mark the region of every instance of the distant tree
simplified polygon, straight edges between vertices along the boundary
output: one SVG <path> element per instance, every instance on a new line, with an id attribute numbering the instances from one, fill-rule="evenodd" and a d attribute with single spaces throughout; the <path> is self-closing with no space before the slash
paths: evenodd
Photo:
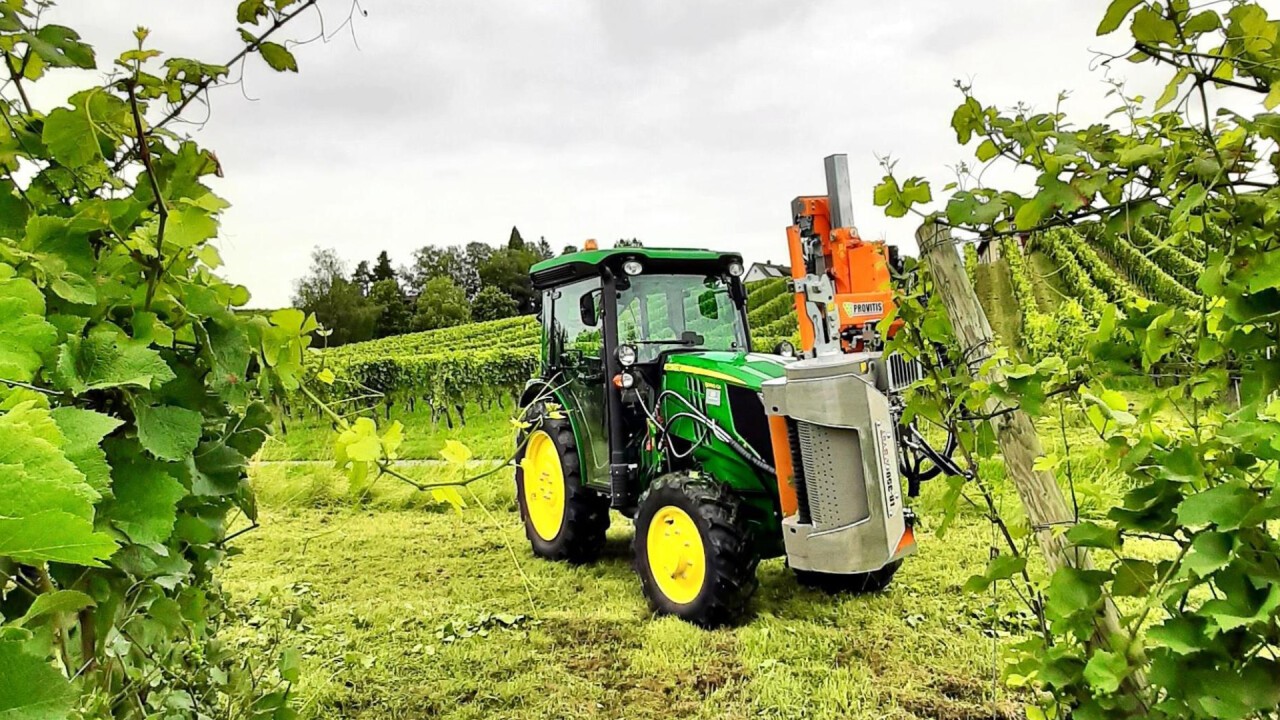
<path id="1" fill-rule="evenodd" d="M 316 248 L 312 254 L 312 264 L 307 273 L 296 282 L 292 302 L 294 307 L 316 315 L 317 320 L 332 332 L 326 342 L 332 346 L 372 339 L 378 311 L 377 306 L 362 293 L 357 285 L 347 277 L 345 264 L 332 249 Z"/>
<path id="2" fill-rule="evenodd" d="M 395 272 L 392 266 L 387 252 L 385 250 L 379 253 L 372 271 L 372 276 L 374 281 L 390 280 L 395 278 Z"/>
<path id="3" fill-rule="evenodd" d="M 374 280 L 367 261 L 361 261 L 356 267 L 352 274 L 351 280 L 359 289 L 363 295 L 368 295 Z"/>
<path id="4" fill-rule="evenodd" d="M 526 248 L 526 244 L 521 235 L 517 227 L 513 226 L 508 240 L 507 249 L 516 250 L 522 250 Z"/>
<path id="5" fill-rule="evenodd" d="M 515 316 L 519 313 L 516 301 L 495 286 L 484 286 L 472 300 L 471 312 L 473 321 L 479 322 L 502 319 Z"/>
<path id="6" fill-rule="evenodd" d="M 519 314 L 529 314 L 534 311 L 535 295 L 529 275 L 529 269 L 537 259 L 534 253 L 526 249 L 504 249 L 495 252 L 479 269 L 479 275 L 483 286 L 494 286 L 516 301 Z"/>
<path id="7" fill-rule="evenodd" d="M 470 319 L 470 308 L 465 294 L 461 288 L 448 277 L 441 276 L 433 278 L 427 282 L 417 300 L 416 311 L 412 323 L 414 330 L 430 330 L 467 323 Z"/>
<path id="8" fill-rule="evenodd" d="M 433 245 L 427 245 L 415 251 L 413 265 L 408 274 L 410 289 L 416 294 L 420 294 L 427 283 L 437 277 L 448 277 L 470 297 L 478 291 L 481 285 L 477 269 L 479 265 L 476 258 L 472 256 L 470 244 L 465 250 L 457 246 L 442 247 Z M 482 243 L 471 243 L 480 246 L 491 254 L 493 248 Z"/>
<path id="9" fill-rule="evenodd" d="M 548 259 L 554 256 L 554 252 L 550 244 L 545 237 L 540 237 L 538 243 L 534 246 L 534 250 L 540 261 L 541 260 Z"/>
<path id="10" fill-rule="evenodd" d="M 397 279 L 375 281 L 367 298 L 379 309 L 374 331 L 375 337 L 385 337 L 404 333 L 409 331 L 412 319 L 412 313 L 404 292 Z"/>
<path id="11" fill-rule="evenodd" d="M 643 243 L 636 238 L 627 239 L 619 239 L 615 244 L 616 248 L 638 247 L 643 247 Z"/>

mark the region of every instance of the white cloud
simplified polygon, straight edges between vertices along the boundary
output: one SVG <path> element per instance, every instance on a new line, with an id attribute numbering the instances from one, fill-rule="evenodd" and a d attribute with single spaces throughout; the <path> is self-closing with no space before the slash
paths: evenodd
<path id="1" fill-rule="evenodd" d="M 946 181 L 947 167 L 971 155 L 957 146 L 948 122 L 959 97 L 952 80 L 971 79 L 983 100 L 1009 105 L 1020 99 L 1047 109 L 1063 87 L 1077 90 L 1067 109 L 1082 121 L 1099 120 L 1111 106 L 1089 49 L 1116 48 L 1120 38 L 1093 37 L 1105 0 L 852 2 L 836 0 L 661 1 L 559 0 L 554 2 L 361 0 L 369 15 L 355 21 L 359 50 L 348 34 L 297 49 L 302 73 L 276 75 L 257 62 L 248 68 L 244 93 L 229 88 L 216 95 L 210 121 L 196 136 L 218 153 L 227 175 L 217 188 L 231 203 L 220 242 L 230 279 L 249 285 L 259 306 L 283 306 L 314 245 L 331 246 L 353 262 L 387 250 L 401 263 L 422 243 L 503 242 L 514 223 L 528 239 L 544 235 L 556 247 L 594 238 L 638 237 L 648 244 L 741 249 L 751 259 L 783 259 L 790 198 L 823 191 L 822 157 L 833 152 L 849 153 L 860 230 L 913 249 L 914 220 L 888 220 L 871 203 L 871 189 L 881 176 L 875 154 L 893 154 L 902 172 Z M 156 46 L 172 54 L 222 60 L 236 47 L 232 2 L 65 0 L 55 12 L 60 21 L 78 27 L 106 62 L 129 43 L 134 24 L 149 25 Z M 349 10 L 346 0 L 322 0 L 331 31 Z M 292 38 L 312 35 L 319 26 L 311 18 L 291 31 Z M 49 102 L 67 87 L 60 77 L 45 98 Z M 1125 64 L 1139 85 L 1150 78 Z"/>

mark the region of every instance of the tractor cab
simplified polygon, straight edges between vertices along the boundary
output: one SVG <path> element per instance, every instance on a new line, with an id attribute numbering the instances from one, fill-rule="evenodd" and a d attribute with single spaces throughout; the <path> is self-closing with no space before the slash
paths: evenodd
<path id="1" fill-rule="evenodd" d="M 682 356 L 701 357 L 709 353 L 745 358 L 750 351 L 741 256 L 704 251 L 627 248 L 578 252 L 541 262 L 530 271 L 535 289 L 542 294 L 541 322 L 544 327 L 540 379 L 531 384 L 531 392 L 546 391 L 551 401 L 565 408 L 577 442 L 583 483 L 607 494 L 614 509 L 631 512 L 645 483 L 659 468 L 653 461 L 648 413 L 667 389 L 667 365 Z"/>

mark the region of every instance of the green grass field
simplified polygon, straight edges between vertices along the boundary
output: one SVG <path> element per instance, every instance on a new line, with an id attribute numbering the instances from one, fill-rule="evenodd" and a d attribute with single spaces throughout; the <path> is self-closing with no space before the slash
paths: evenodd
<path id="1" fill-rule="evenodd" d="M 737 628 L 708 632 L 670 618 L 654 619 L 648 612 L 630 564 L 630 522 L 616 515 L 601 562 L 579 567 L 533 559 L 524 538 L 507 473 L 479 483 L 462 513 L 439 507 L 387 478 L 361 503 L 352 503 L 336 473 L 320 464 L 259 465 L 254 472 L 262 506 L 262 527 L 242 537 L 223 582 L 232 595 L 264 614 L 270 605 L 252 598 L 304 594 L 316 607 L 301 629 L 284 639 L 304 651 L 304 676 L 299 688 L 307 717 L 402 718 L 672 718 L 966 718 L 1019 716 L 1009 692 L 993 683 L 996 643 L 1006 636 L 1012 597 L 977 597 L 961 592 L 964 579 L 984 566 L 991 527 L 975 514 L 963 516 L 942 541 L 921 532 L 921 554 L 908 561 L 887 593 L 841 598 L 800 587 L 780 559 L 763 563 L 753 619 Z M 417 465 L 408 472 L 425 479 L 442 468 Z M 936 505 L 930 493 L 921 506 Z"/>
<path id="2" fill-rule="evenodd" d="M 887 592 L 866 596 L 834 596 L 799 586 L 780 559 L 763 563 L 752 618 L 739 627 L 708 632 L 672 619 L 651 617 L 630 565 L 630 522 L 615 514 L 603 560 L 579 567 L 534 559 L 524 539 L 508 470 L 475 484 L 466 509 L 456 513 L 394 478 L 382 477 L 366 495 L 354 499 L 328 462 L 257 462 L 253 476 L 261 507 L 261 527 L 241 537 L 223 582 L 250 617 L 265 617 L 303 598 L 316 608 L 299 627 L 280 639 L 302 651 L 304 717 L 403 718 L 673 718 L 960 718 L 1021 717 L 1017 695 L 998 682 L 998 646 L 1020 633 L 1022 614 L 1010 588 L 977 597 L 960 589 L 969 576 L 983 569 L 993 538 L 992 528 L 977 510 L 967 506 L 944 537 L 937 537 L 942 484 L 930 484 L 913 505 L 921 517 L 919 554 L 909 559 Z M 1099 515 L 1118 498 L 1105 465 L 1076 418 L 1067 417 L 1084 515 Z M 983 462 L 1001 504 L 1013 511 L 1018 503 L 997 459 Z M 408 428 L 424 451 L 455 432 L 427 425 Z M 420 481 L 458 470 L 440 463 L 409 463 L 403 470 Z M 264 643 L 263 623 L 251 623 L 230 639 L 253 646 Z M 502 410 L 469 420 L 494 432 L 506 422 Z M 1041 429 L 1052 448 L 1062 443 L 1051 417 Z M 323 428 L 288 435 L 319 442 Z"/>

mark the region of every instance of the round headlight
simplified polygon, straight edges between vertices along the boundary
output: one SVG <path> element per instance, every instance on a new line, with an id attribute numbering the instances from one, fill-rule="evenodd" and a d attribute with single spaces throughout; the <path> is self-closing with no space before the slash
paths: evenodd
<path id="1" fill-rule="evenodd" d="M 640 274 L 643 270 L 642 264 L 637 260 L 626 260 L 623 265 L 623 269 L 626 274 L 630 276 L 634 276 Z"/>
<path id="2" fill-rule="evenodd" d="M 624 344 L 619 346 L 616 353 L 620 365 L 624 367 L 629 367 L 635 364 L 637 357 L 637 348 L 632 345 L 628 345 Z"/>
<path id="3" fill-rule="evenodd" d="M 734 261 L 729 264 L 728 270 L 731 275 L 735 277 L 741 277 L 744 272 L 743 266 L 740 262 Z"/>
<path id="4" fill-rule="evenodd" d="M 796 357 L 796 351 L 794 346 L 790 341 L 784 340 L 776 344 L 773 354 L 788 358 Z"/>

